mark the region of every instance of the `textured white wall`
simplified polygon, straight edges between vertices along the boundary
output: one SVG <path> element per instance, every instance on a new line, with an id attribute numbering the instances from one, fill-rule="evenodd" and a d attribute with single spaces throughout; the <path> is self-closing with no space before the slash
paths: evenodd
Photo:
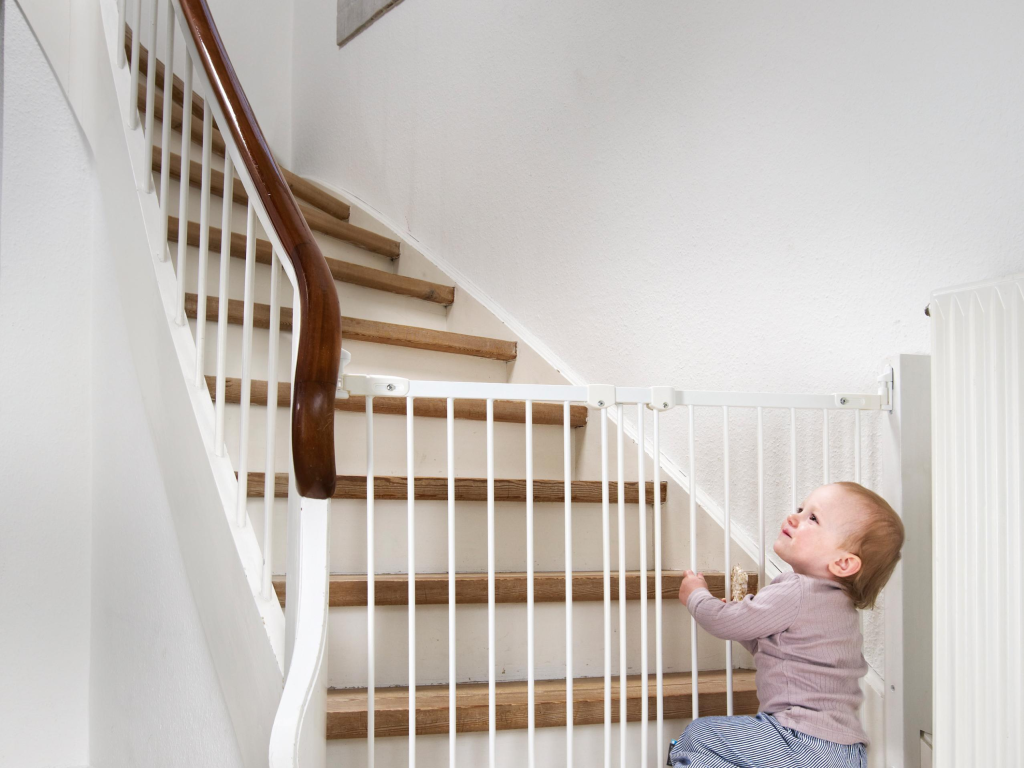
<path id="1" fill-rule="evenodd" d="M 90 166 L 89 149 L 67 105 L 62 92 L 17 5 L 6 2 L 3 61 L 4 96 L 0 252 L 0 514 L 0 657 L 5 661 L 0 690 L 0 764 L 20 767 L 85 765 L 89 763 L 88 714 L 90 607 L 91 414 L 89 292 L 92 258 L 92 207 L 97 188 Z"/>
<path id="2" fill-rule="evenodd" d="M 90 764 L 95 768 L 214 765 L 240 768 L 243 764 L 187 578 L 129 344 L 111 257 L 105 249 L 96 258 L 92 283 L 95 306 L 92 319 L 93 339 L 93 506 L 92 639 L 90 709 Z"/>
<path id="3" fill-rule="evenodd" d="M 417 240 L 425 251 L 545 345 L 572 378 L 628 384 L 670 383 L 694 388 L 781 391 L 873 390 L 883 356 L 928 350 L 928 325 L 922 312 L 931 288 L 1020 270 L 1024 265 L 1024 160 L 1018 135 L 1024 115 L 1024 52 L 1016 33 L 1024 23 L 1024 6 L 1010 1 L 825 4 L 805 0 L 743 4 L 657 0 L 645 3 L 440 0 L 402 4 L 340 50 L 332 42 L 335 0 L 310 0 L 295 6 L 293 150 L 296 168 L 352 192 Z M 750 531 L 753 521 L 752 440 L 741 441 L 737 423 L 733 501 L 740 525 Z M 769 515 L 777 519 L 790 505 L 786 437 L 769 438 Z M 706 452 L 698 471 L 703 486 L 721 498 L 718 459 Z M 800 465 L 800 496 L 821 480 L 819 457 Z M 820 441 L 820 415 L 810 414 L 800 424 L 801 441 Z M 668 437 L 665 454 L 686 467 L 685 436 Z M 850 449 L 849 423 L 836 420 L 836 443 Z M 714 445 L 720 430 L 709 417 L 702 445 Z M 867 478 L 878 479 L 870 442 Z M 878 637 L 873 638 L 872 662 L 880 668 Z M 866 436 L 878 428 L 866 419 Z"/>

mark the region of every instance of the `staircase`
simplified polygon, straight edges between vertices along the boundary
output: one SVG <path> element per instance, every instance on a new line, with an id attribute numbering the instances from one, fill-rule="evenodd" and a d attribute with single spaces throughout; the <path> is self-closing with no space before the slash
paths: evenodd
<path id="1" fill-rule="evenodd" d="M 253 531 L 262 554 L 262 599 L 278 599 L 288 618 L 281 664 L 288 674 L 280 712 L 295 706 L 293 750 L 285 759 L 271 750 L 273 765 L 319 764 L 323 756 L 302 729 L 315 727 L 330 740 L 325 759 L 333 765 L 460 762 L 520 765 L 610 764 L 613 730 L 621 742 L 621 765 L 660 765 L 667 743 L 694 715 L 755 714 L 758 704 L 749 655 L 729 645 L 697 643 L 696 627 L 676 600 L 683 566 L 724 561 L 724 571 L 704 573 L 714 594 L 726 598 L 731 563 L 740 562 L 748 593 L 765 579 L 763 503 L 760 545 L 740 548 L 729 533 L 729 407 L 757 408 L 759 442 L 762 407 L 791 411 L 794 467 L 797 407 L 824 412 L 825 476 L 828 480 L 829 410 L 885 407 L 880 396 L 772 396 L 685 392 L 668 388 L 576 388 L 409 244 L 350 199 L 284 169 L 231 169 L 232 132 L 220 130 L 190 75 L 168 79 L 164 63 L 151 53 L 157 24 L 144 44 L 131 36 L 130 21 L 122 44 L 132 73 L 129 99 L 147 133 L 142 165 L 160 202 L 161 259 L 177 265 L 175 313 L 195 340 L 194 386 L 216 421 L 211 453 L 226 453 L 237 484 L 237 527 Z M 341 312 L 342 346 L 350 356 L 333 406 L 305 433 L 291 382 L 302 341 L 293 337 L 301 293 L 296 250 L 332 278 Z M 687 493 L 695 475 L 694 407 L 720 410 L 724 420 L 724 529 L 701 523 L 702 549 L 698 550 L 698 493 Z M 690 470 L 662 481 L 657 414 L 676 405 L 689 406 Z M 276 179 L 304 225 L 262 213 L 255 171 Z M 333 447 L 332 462 L 318 462 L 315 485 L 294 448 L 301 433 Z M 172 0 L 179 24 L 210 23 L 203 0 Z M 316 247 L 282 251 L 288 229 L 309 231 Z M 288 697 L 300 657 L 306 677 L 303 709 Z M 639 435 L 624 443 L 624 402 L 637 407 Z M 314 627 L 319 609 L 327 646 L 317 656 Z M 220 56 L 208 33 L 203 39 L 202 61 Z M 654 418 L 653 455 L 642 434 L 646 418 Z M 325 516 L 316 535 L 298 526 L 320 515 Z M 615 405 L 616 442 L 608 439 L 609 412 Z M 326 707 L 316 701 L 321 680 L 327 684 Z M 299 381 L 296 397 L 312 403 Z M 617 531 L 608 513 L 618 503 Z M 704 495 L 700 507 L 714 509 L 714 500 Z M 326 388 L 315 404 L 326 409 Z"/>

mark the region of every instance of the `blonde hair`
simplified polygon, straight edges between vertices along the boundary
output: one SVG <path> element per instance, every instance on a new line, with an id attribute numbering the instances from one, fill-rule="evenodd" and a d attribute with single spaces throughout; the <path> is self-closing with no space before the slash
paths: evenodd
<path id="1" fill-rule="evenodd" d="M 905 537 L 905 530 L 901 519 L 888 502 L 876 493 L 857 483 L 845 481 L 834 483 L 856 496 L 866 514 L 863 520 L 847 538 L 844 546 L 861 558 L 861 569 L 854 575 L 837 579 L 856 607 L 862 609 L 873 608 L 879 594 L 889 579 L 900 558 L 900 553 Z"/>

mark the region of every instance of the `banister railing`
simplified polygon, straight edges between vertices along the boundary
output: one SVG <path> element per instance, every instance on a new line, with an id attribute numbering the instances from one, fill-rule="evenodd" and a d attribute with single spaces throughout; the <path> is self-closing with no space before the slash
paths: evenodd
<path id="1" fill-rule="evenodd" d="M 262 574 L 258 581 L 261 601 L 277 601 L 272 585 L 275 488 L 275 402 L 283 311 L 278 280 L 282 269 L 292 286 L 289 464 L 287 589 L 292 598 L 286 606 L 283 637 L 279 626 L 270 634 L 281 643 L 285 682 L 270 738 L 270 764 L 276 768 L 325 764 L 327 584 L 330 501 L 336 486 L 334 410 L 341 360 L 341 314 L 334 279 L 280 167 L 275 160 L 243 90 L 205 0 L 118 0 L 117 64 L 129 66 L 127 127 L 146 132 L 141 162 L 146 178 L 139 192 L 155 194 L 149 171 L 155 156 L 160 158 L 158 258 L 166 263 L 166 242 L 172 214 L 171 176 L 179 178 L 176 257 L 172 276 L 163 264 L 157 279 L 166 282 L 171 322 L 183 327 L 194 318 L 194 369 L 184 371 L 186 379 L 206 397 L 207 320 L 216 321 L 216 371 L 212 420 L 199 419 L 221 471 L 235 470 L 235 499 L 225 498 L 226 511 L 240 531 L 249 526 L 250 414 L 253 366 L 267 364 L 266 455 L 263 476 Z M 244 289 L 241 317 L 231 316 L 230 279 L 233 183 L 244 186 L 246 211 Z M 211 237 L 211 194 L 214 154 L 223 154 L 220 266 L 215 293 L 208 284 Z M 238 463 L 232 466 L 227 452 L 225 402 L 226 368 L 241 363 Z M 269 310 L 257 317 L 256 296 L 257 229 L 270 241 Z M 194 194 L 190 182 L 193 141 L 202 147 L 198 243 L 191 241 L 190 202 Z M 267 356 L 254 355 L 254 325 L 268 329 Z M 172 132 L 181 129 L 180 169 L 171 170 Z M 181 80 L 175 74 L 175 20 L 187 54 L 178 63 Z M 227 331 L 229 321 L 242 323 L 241 355 Z M 162 68 L 162 111 L 157 102 L 157 71 Z M 145 98 L 140 102 L 140 71 L 146 61 Z M 156 118 L 162 119 L 160 148 L 156 148 Z M 198 245 L 198 264 L 189 264 L 191 246 Z M 193 129 L 193 118 L 202 122 L 201 137 Z M 145 109 L 145 124 L 137 118 L 140 107 Z M 195 294 L 186 292 L 186 285 L 195 284 Z"/>
<path id="2" fill-rule="evenodd" d="M 333 421 L 341 350 L 341 315 L 333 277 L 285 179 L 268 146 L 223 45 L 205 0 L 177 0 L 184 26 L 191 34 L 191 39 L 224 119 L 219 125 L 244 166 L 294 272 L 301 324 L 295 361 L 291 437 L 296 486 L 300 496 L 323 500 L 332 496 L 336 481 Z"/>

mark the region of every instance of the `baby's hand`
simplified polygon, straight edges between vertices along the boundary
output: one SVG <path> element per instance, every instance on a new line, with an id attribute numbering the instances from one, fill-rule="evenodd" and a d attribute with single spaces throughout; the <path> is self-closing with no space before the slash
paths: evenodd
<path id="1" fill-rule="evenodd" d="M 696 590 L 701 588 L 708 589 L 707 583 L 700 572 L 696 574 L 690 570 L 684 571 L 679 593 L 679 599 L 682 604 L 686 606 L 689 596 Z"/>

